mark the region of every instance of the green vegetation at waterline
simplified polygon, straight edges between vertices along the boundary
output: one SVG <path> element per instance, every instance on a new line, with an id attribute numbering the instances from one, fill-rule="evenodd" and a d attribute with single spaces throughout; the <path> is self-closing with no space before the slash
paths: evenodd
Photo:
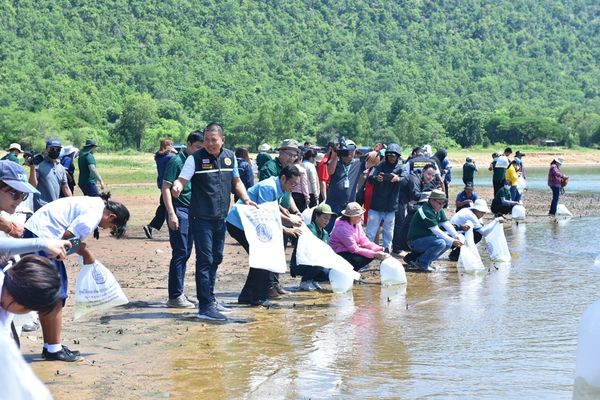
<path id="1" fill-rule="evenodd" d="M 498 142 L 519 144 L 551 139 L 563 145 L 600 145 L 600 4 L 596 0 L 530 1 L 452 0 L 448 1 L 408 0 L 385 2 L 330 0 L 326 1 L 170 0 L 94 2 L 89 0 L 3 1 L 0 6 L 0 146 L 17 140 L 27 147 L 41 148 L 46 137 L 58 137 L 78 145 L 92 136 L 107 150 L 135 149 L 149 151 L 155 149 L 160 136 L 170 136 L 181 142 L 189 131 L 216 120 L 225 126 L 229 147 L 240 144 L 253 146 L 266 141 L 274 145 L 286 136 L 321 143 L 341 132 L 361 144 L 395 141 L 405 146 L 428 142 L 436 147 L 482 145 Z"/>

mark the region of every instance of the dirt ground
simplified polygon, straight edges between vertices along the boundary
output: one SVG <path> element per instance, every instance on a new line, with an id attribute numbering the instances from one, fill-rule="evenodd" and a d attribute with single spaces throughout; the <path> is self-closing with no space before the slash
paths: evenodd
<path id="1" fill-rule="evenodd" d="M 166 226 L 150 240 L 144 236 L 141 221 L 149 221 L 156 207 L 156 195 L 114 198 L 125 203 L 137 222 L 130 226 L 126 239 L 115 240 L 103 232 L 100 240 L 89 240 L 89 245 L 96 256 L 112 271 L 130 300 L 129 305 L 115 309 L 104 315 L 73 322 L 73 304 L 71 298 L 67 303 L 64 314 L 63 343 L 82 352 L 86 360 L 76 363 L 44 362 L 39 360 L 42 344 L 41 331 L 22 334 L 22 351 L 36 373 L 47 385 L 56 399 L 119 398 L 179 398 L 178 392 L 173 392 L 173 375 L 178 369 L 170 364 L 171 356 L 183 344 L 193 339 L 210 351 L 211 347 L 210 335 L 215 326 L 191 320 L 193 310 L 168 309 L 163 305 L 167 298 L 167 278 L 170 250 Z M 234 305 L 247 273 L 247 258 L 243 249 L 228 237 L 226 241 L 225 259 L 219 270 L 216 291 L 220 300 Z M 567 194 L 561 199 L 576 217 L 598 214 L 600 207 L 600 196 Z M 526 192 L 525 202 L 528 212 L 528 223 L 546 219 L 551 196 L 549 192 Z M 186 277 L 186 294 L 195 298 L 193 254 Z M 74 256 L 68 260 L 71 297 L 79 268 Z M 261 313 L 269 312 L 262 308 L 242 308 L 241 315 L 249 319 L 261 319 Z M 298 286 L 299 280 L 286 274 L 282 276 L 283 286 L 290 289 Z M 249 328 L 243 324 L 229 324 L 226 334 Z M 479 195 L 491 201 L 491 188 L 479 188 Z M 291 303 L 291 299 L 285 295 L 281 303 Z M 311 296 L 316 294 L 310 293 L 302 296 Z"/>

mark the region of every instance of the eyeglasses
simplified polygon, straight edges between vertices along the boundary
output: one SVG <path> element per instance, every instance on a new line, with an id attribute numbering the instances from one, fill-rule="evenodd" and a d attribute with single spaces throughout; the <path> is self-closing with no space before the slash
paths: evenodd
<path id="1" fill-rule="evenodd" d="M 29 197 L 29 193 L 23 192 L 18 191 L 14 189 L 5 189 L 4 191 L 9 194 L 12 198 L 14 200 L 19 200 L 24 201 Z"/>
<path id="2" fill-rule="evenodd" d="M 296 152 L 288 151 L 282 151 L 282 153 L 289 157 L 295 157 L 293 158 L 297 157 L 297 153 Z"/>

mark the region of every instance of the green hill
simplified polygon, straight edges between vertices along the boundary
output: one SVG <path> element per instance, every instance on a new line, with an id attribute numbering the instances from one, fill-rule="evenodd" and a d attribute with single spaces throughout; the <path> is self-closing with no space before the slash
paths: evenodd
<path id="1" fill-rule="evenodd" d="M 255 145 L 266 140 L 274 144 L 286 136 L 322 142 L 341 132 L 366 145 L 376 140 L 395 141 L 405 144 L 432 142 L 437 145 L 470 145 L 500 141 L 522 143 L 550 138 L 569 145 L 600 143 L 600 3 L 596 0 L 533 1 L 419 0 L 378 1 L 308 0 L 265 1 L 117 0 L 102 2 L 83 0 L 4 1 L 0 3 L 0 124 L 3 145 L 15 139 L 37 146 L 45 137 L 58 136 L 78 144 L 91 135 L 110 148 L 132 147 L 154 149 L 158 137 L 168 135 L 180 140 L 191 130 L 214 120 L 223 124 L 230 144 Z"/>

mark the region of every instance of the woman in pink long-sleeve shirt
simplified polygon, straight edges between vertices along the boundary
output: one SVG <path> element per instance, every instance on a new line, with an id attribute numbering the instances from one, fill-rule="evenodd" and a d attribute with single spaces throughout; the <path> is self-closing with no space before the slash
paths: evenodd
<path id="1" fill-rule="evenodd" d="M 355 271 L 359 271 L 365 267 L 374 259 L 385 259 L 388 255 L 384 252 L 382 247 L 370 241 L 366 236 L 362 227 L 362 216 L 365 211 L 359 203 L 353 202 L 347 205 L 344 211 L 341 212 L 342 216 L 337 219 L 329 239 L 329 244 L 335 252 L 353 265 Z"/>

